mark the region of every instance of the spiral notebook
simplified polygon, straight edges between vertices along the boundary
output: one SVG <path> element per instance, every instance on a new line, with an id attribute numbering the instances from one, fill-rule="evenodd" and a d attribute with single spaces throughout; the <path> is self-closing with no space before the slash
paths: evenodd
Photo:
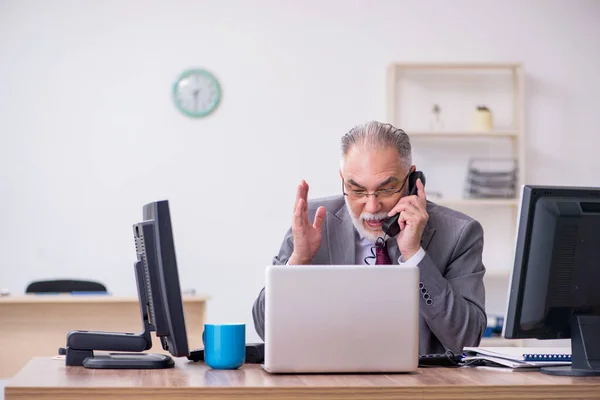
<path id="1" fill-rule="evenodd" d="M 467 365 L 492 366 L 514 368 L 537 368 L 545 366 L 571 365 L 571 347 L 465 347 L 463 350 L 463 355 L 461 362 Z"/>

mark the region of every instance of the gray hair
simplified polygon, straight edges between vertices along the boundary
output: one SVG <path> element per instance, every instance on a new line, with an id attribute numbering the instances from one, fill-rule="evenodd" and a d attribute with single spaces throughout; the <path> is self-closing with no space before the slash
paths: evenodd
<path id="1" fill-rule="evenodd" d="M 412 159 L 410 138 L 402 129 L 396 128 L 390 124 L 386 124 L 375 121 L 370 122 L 356 126 L 343 136 L 341 140 L 341 164 L 342 168 L 346 157 L 351 148 L 355 145 L 371 146 L 383 148 L 392 147 L 397 150 L 401 162 L 408 170 L 412 165 Z"/>

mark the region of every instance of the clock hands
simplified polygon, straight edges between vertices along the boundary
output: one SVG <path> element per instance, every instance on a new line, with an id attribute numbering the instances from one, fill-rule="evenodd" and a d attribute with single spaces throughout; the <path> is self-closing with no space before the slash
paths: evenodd
<path id="1" fill-rule="evenodd" d="M 200 91 L 200 89 L 195 89 L 193 90 L 194 102 L 194 107 L 193 105 L 194 110 L 198 110 L 198 98 Z"/>

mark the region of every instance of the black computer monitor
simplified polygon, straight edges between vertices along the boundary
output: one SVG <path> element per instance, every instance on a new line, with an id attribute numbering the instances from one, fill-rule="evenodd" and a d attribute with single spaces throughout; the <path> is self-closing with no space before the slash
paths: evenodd
<path id="1" fill-rule="evenodd" d="M 66 364 L 72 366 L 80 365 L 90 368 L 133 369 L 164 368 L 174 367 L 173 357 L 165 354 L 141 353 L 152 348 L 151 331 L 161 340 L 162 348 L 175 357 L 183 357 L 189 354 L 185 322 L 168 201 L 164 200 L 146 204 L 143 208 L 143 221 L 132 226 L 137 258 L 134 265 L 143 330 L 142 334 L 129 333 L 75 330 L 67 333 L 67 346 L 60 352 L 65 354 Z M 94 355 L 94 350 L 112 352 L 104 355 Z"/>
<path id="2" fill-rule="evenodd" d="M 148 272 L 157 274 L 156 279 L 150 279 L 150 283 L 159 282 L 157 291 L 152 291 L 154 301 L 149 301 L 148 306 L 151 310 L 154 303 L 154 315 L 156 335 L 160 338 L 163 349 L 169 351 L 173 356 L 182 357 L 189 355 L 186 329 L 175 249 L 168 200 L 146 204 L 143 208 L 143 222 L 134 227 L 136 238 L 136 248 L 139 259 L 143 260 L 145 247 L 147 253 L 149 248 L 154 248 L 154 252 L 159 255 L 156 260 L 156 264 L 152 266 L 148 265 Z M 143 245 L 145 239 L 137 237 L 138 228 L 146 225 L 152 228 L 156 242 L 154 246 L 148 247 L 148 243 Z"/>
<path id="3" fill-rule="evenodd" d="M 581 376 L 600 375 L 600 188 L 570 187 L 552 187 L 527 185 L 523 188 L 519 217 L 513 270 L 503 336 L 509 338 L 560 339 L 571 339 L 572 362 L 570 366 L 554 367 L 545 367 L 540 370 L 546 374 Z"/>

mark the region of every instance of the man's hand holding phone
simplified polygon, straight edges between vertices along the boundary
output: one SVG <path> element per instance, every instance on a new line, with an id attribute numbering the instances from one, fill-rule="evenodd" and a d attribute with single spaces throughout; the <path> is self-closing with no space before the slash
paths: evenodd
<path id="1" fill-rule="evenodd" d="M 298 187 L 294 210 L 294 214 L 292 224 L 292 230 L 294 245 L 294 250 L 289 260 L 288 264 L 293 265 L 310 264 L 321 244 L 322 236 L 322 227 L 326 213 L 326 209 L 322 206 L 317 209 L 313 223 L 310 222 L 308 216 L 308 193 L 309 187 L 307 183 L 303 180 Z"/>
<path id="2" fill-rule="evenodd" d="M 429 218 L 426 208 L 426 196 L 423 184 L 419 178 L 416 182 L 417 195 L 408 195 L 401 198 L 397 204 L 387 215 L 390 216 L 400 213 L 398 221 L 401 230 L 396 237 L 397 244 L 405 262 L 420 250 L 422 234 Z"/>

